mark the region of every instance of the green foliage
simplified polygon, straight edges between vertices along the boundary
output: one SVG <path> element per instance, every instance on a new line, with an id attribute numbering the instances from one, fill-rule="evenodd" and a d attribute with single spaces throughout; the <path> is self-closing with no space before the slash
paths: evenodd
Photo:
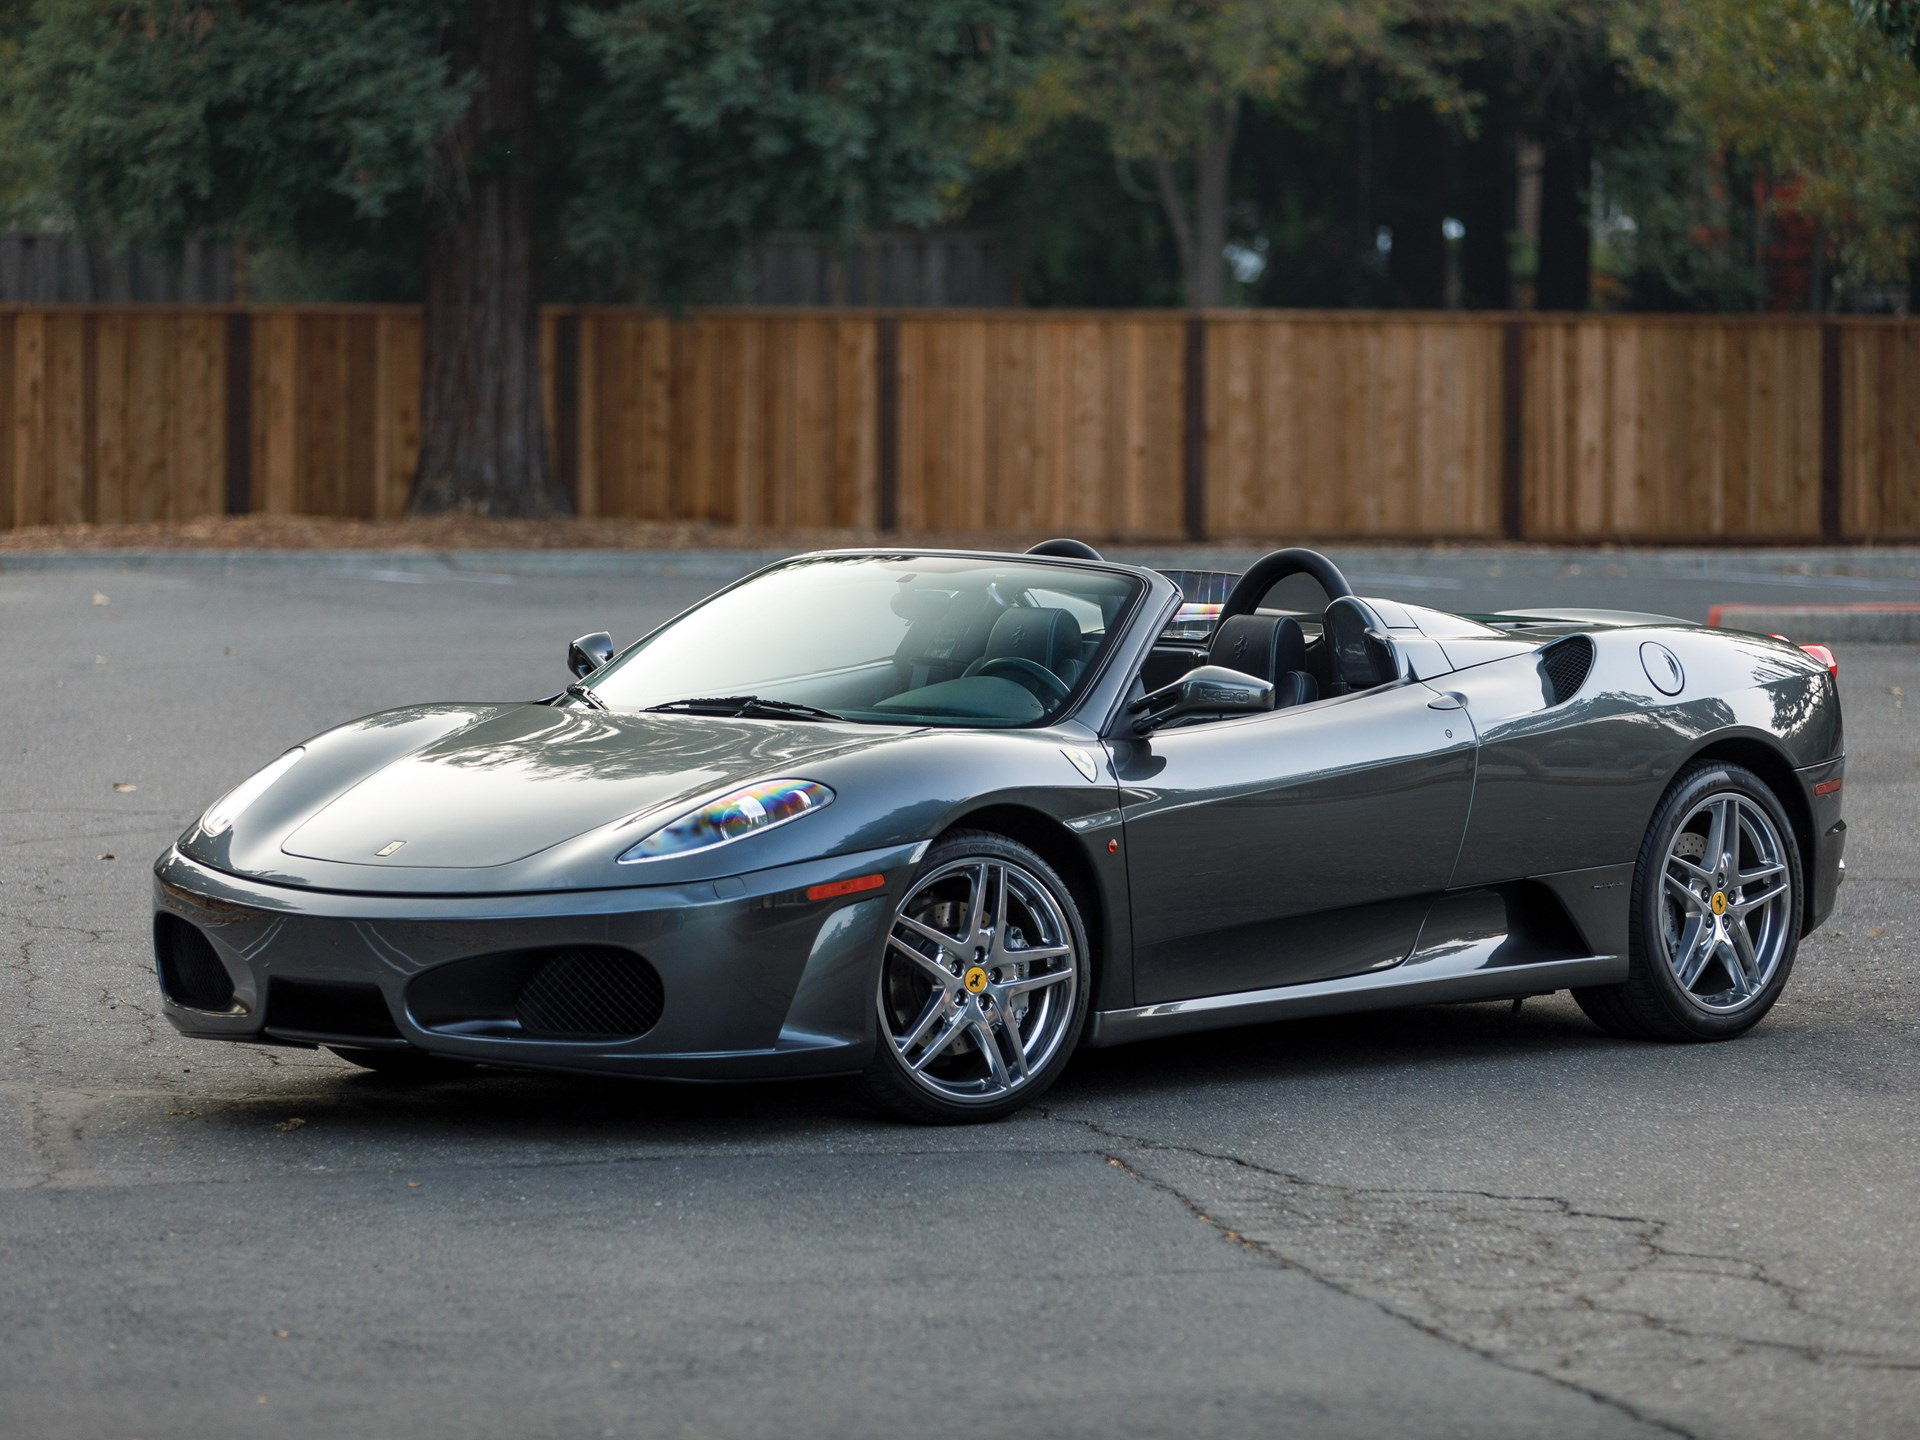
<path id="1" fill-rule="evenodd" d="M 1731 173 L 1706 139 L 1675 123 L 1661 131 L 1610 147 L 1603 160 L 1599 188 L 1604 212 L 1595 266 L 1621 284 L 1619 308 L 1640 311 L 1753 311 L 1765 300 L 1765 277 L 1751 246 L 1756 225 L 1749 174 Z"/>
<path id="2" fill-rule="evenodd" d="M 1856 282 L 1899 275 L 1920 239 L 1920 73 L 1876 32 L 1860 27 L 1846 7 L 1828 0 L 1650 0 L 1633 12 L 1622 36 L 1643 81 L 1671 97 L 1682 125 L 1719 148 L 1801 183 L 1795 207 L 1821 221 L 1836 249 L 1842 278 Z"/>
<path id="3" fill-rule="evenodd" d="M 620 291 L 642 275 L 672 293 L 713 272 L 755 234 L 781 227 L 852 233 L 863 225 L 933 221 L 959 202 L 974 144 L 1028 61 L 1038 0 L 629 0 L 555 6 L 543 28 L 542 266 L 575 290 Z M 470 8 L 456 0 L 44 0 L 0 0 L 0 71 L 9 83 L 0 115 L 0 202 L 11 187 L 88 230 L 159 245 L 210 232 L 245 238 L 261 255 L 255 273 L 276 294 L 391 293 L 417 271 L 422 217 L 435 205 L 436 147 L 472 97 L 448 63 L 448 35 Z M 485 154 L 463 157 L 470 174 L 489 163 Z"/>
<path id="4" fill-rule="evenodd" d="M 934 222 L 961 197 L 975 139 L 1024 67 L 1037 4 L 1017 0 L 630 0 L 609 11 L 574 10 L 570 23 L 598 74 L 571 138 L 573 193 L 567 212 L 569 246 L 591 262 L 614 267 L 644 256 L 667 293 L 680 292 L 758 232 L 805 228 L 850 238 L 861 226 Z"/>
<path id="5" fill-rule="evenodd" d="M 56 177 L 62 206 L 82 228 L 167 245 L 210 231 L 265 242 L 324 244 L 372 231 L 418 202 L 428 180 L 432 140 L 467 103 L 434 45 L 439 16 L 431 5 L 320 0 L 301 4 L 249 5 L 227 0 L 39 0 L 35 24 L 19 53 L 10 120 L 42 176 Z"/>
<path id="6" fill-rule="evenodd" d="M 1168 306 L 1180 303 L 1177 255 L 1159 203 L 1115 160 L 1100 129 L 1087 120 L 1067 120 L 1053 127 L 1029 145 L 1017 159 L 1000 165 L 977 181 L 971 220 L 1004 228 L 1019 264 L 1022 294 L 1027 304 L 1066 307 Z"/>
<path id="7" fill-rule="evenodd" d="M 1920 0 L 1853 0 L 1853 12 L 1859 22 L 1877 31 L 1885 37 L 1920 70 Z"/>
<path id="8" fill-rule="evenodd" d="M 1333 7 L 1315 0 L 1063 0 L 1063 41 L 1043 66 L 1027 98 L 1028 123 L 1043 125 L 1063 116 L 1086 116 L 1103 125 L 1117 154 L 1134 160 L 1181 160 L 1204 141 L 1222 109 L 1253 102 L 1284 114 L 1294 113 L 1313 78 L 1329 69 L 1356 68 L 1389 78 L 1406 92 L 1423 94 L 1444 108 L 1456 108 L 1466 100 L 1450 69 L 1471 37 L 1463 22 L 1479 12 L 1472 0 L 1362 0 Z"/>

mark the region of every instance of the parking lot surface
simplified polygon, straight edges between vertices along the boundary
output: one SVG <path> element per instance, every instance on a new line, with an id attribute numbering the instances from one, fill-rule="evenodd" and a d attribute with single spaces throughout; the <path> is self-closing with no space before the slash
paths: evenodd
<path id="1" fill-rule="evenodd" d="M 1564 997 L 1272 1025 L 1083 1055 L 1037 1109 L 992 1127 L 923 1131 L 874 1120 L 833 1083 L 697 1088 L 501 1075 L 406 1087 L 318 1053 L 181 1041 L 158 1015 L 148 936 L 150 862 L 204 804 L 284 747 L 344 718 L 419 699 L 530 697 L 559 688 L 568 639 L 604 627 L 623 642 L 741 570 L 750 556 L 7 557 L 0 584 L 0 1436 L 857 1436 L 921 1432 L 1050 1435 L 1907 1436 L 1920 1427 L 1920 841 L 1913 821 L 1920 796 L 1920 647 L 1841 647 L 1851 874 L 1832 922 L 1804 944 L 1783 1003 L 1745 1040 L 1683 1049 L 1607 1039 Z M 1715 602 L 1920 600 L 1915 555 L 1706 557 L 1335 551 L 1363 592 L 1465 610 L 1545 602 L 1662 610 L 1698 618 Z"/>

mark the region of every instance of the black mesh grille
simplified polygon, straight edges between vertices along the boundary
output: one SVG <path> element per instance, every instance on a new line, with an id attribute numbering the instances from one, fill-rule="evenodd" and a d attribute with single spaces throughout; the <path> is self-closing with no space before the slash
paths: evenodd
<path id="1" fill-rule="evenodd" d="M 157 969 L 164 994 L 177 1004 L 199 1010 L 226 1011 L 233 1005 L 234 983 L 204 934 L 190 923 L 174 915 L 162 913 L 155 917 L 154 938 Z"/>
<path id="2" fill-rule="evenodd" d="M 389 1039 L 402 1039 L 379 987 L 370 983 L 305 981 L 276 977 L 269 984 L 266 1021 L 267 1029 L 313 1034 Z"/>
<path id="3" fill-rule="evenodd" d="M 553 949 L 520 991 L 515 1004 L 516 1015 L 527 1034 L 556 1038 L 633 1037 L 650 1030 L 663 1012 L 663 989 L 657 972 L 644 958 L 626 951 L 605 947 L 576 946 Z"/>
<path id="4" fill-rule="evenodd" d="M 1573 636 L 1546 647 L 1540 654 L 1550 692 L 1550 704 L 1558 705 L 1572 698 L 1586 681 L 1594 661 L 1594 644 L 1587 636 Z"/>

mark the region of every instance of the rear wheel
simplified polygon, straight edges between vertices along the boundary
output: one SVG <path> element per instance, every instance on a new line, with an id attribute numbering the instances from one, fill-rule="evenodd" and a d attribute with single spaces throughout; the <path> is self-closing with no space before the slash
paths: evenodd
<path id="1" fill-rule="evenodd" d="M 1802 869 L 1792 827 L 1778 797 L 1756 774 L 1737 765 L 1706 761 L 1681 773 L 1656 812 L 1642 846 L 1632 888 L 1628 978 L 1623 984 L 1574 990 L 1575 999 L 1592 1020 L 1611 1033 L 1628 1037 L 1684 1041 L 1728 1039 L 1750 1030 L 1775 1003 L 1790 974 L 1802 920 Z"/>
<path id="2" fill-rule="evenodd" d="M 880 965 L 875 1000 L 879 1025 L 879 1051 L 861 1081 L 868 1099 L 888 1114 L 926 1124 L 992 1120 L 1018 1109 L 1045 1091 L 1064 1068 L 1083 1030 L 1092 980 L 1084 926 L 1070 888 L 1040 855 L 1004 836 L 977 831 L 956 833 L 933 846 L 895 910 Z"/>

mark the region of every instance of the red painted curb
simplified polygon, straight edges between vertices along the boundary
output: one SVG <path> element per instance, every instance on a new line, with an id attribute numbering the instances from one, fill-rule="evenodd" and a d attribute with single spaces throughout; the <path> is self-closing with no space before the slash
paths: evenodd
<path id="1" fill-rule="evenodd" d="M 1810 615 L 1864 613 L 1909 613 L 1920 611 L 1920 603 L 1904 602 L 1879 603 L 1871 602 L 1816 604 L 1729 602 L 1710 606 L 1705 624 L 1710 627 L 1722 627 L 1722 616 L 1728 613 L 1755 612 L 1775 613 L 1783 611 Z"/>

